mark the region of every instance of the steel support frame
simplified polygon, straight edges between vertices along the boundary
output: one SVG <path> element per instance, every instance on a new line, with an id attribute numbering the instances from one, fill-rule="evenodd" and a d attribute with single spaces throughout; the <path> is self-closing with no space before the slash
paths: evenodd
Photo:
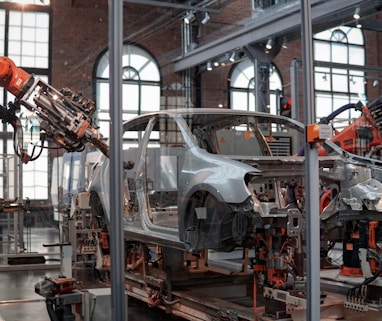
<path id="1" fill-rule="evenodd" d="M 301 7 L 297 1 L 295 4 L 287 6 L 280 11 L 261 19 L 255 19 L 240 29 L 227 35 L 199 47 L 194 50 L 176 58 L 174 70 L 176 72 L 202 64 L 226 52 L 231 51 L 237 48 L 242 48 L 251 44 L 265 41 L 270 37 L 274 37 L 288 35 L 288 40 L 291 41 L 301 38 L 301 27 L 300 23 Z M 311 0 L 312 14 L 312 28 L 315 33 L 341 24 L 345 24 L 353 22 L 353 13 L 356 6 L 361 5 L 364 17 L 365 16 L 377 13 L 376 8 L 382 5 L 382 1 L 378 0 L 331 0 L 329 1 Z"/>

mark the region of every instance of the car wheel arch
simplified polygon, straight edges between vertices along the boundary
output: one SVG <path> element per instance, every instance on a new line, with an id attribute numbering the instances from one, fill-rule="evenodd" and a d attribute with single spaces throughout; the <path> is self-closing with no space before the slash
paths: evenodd
<path id="1" fill-rule="evenodd" d="M 219 202 L 225 202 L 218 190 L 211 186 L 207 184 L 199 184 L 190 189 L 187 193 L 182 199 L 181 205 L 179 209 L 179 237 L 181 241 L 184 241 L 184 238 L 186 226 L 186 219 L 189 211 L 192 206 L 192 201 L 201 194 L 206 194 L 204 195 L 205 199 L 208 195 L 214 196 Z"/>

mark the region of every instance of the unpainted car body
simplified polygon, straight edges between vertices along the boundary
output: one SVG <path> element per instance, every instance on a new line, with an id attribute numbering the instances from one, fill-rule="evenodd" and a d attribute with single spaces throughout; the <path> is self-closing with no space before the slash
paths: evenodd
<path id="1" fill-rule="evenodd" d="M 136 117 L 124 123 L 123 145 L 125 161 L 132 161 L 136 164 L 133 169 L 121 171 L 125 182 L 125 229 L 127 237 L 182 248 L 192 252 L 204 249 L 214 249 L 222 251 L 230 251 L 239 246 L 251 246 L 269 233 L 279 234 L 280 241 L 273 240 L 272 246 L 279 249 L 285 238 L 301 238 L 304 231 L 305 201 L 304 189 L 305 183 L 304 156 L 297 156 L 304 145 L 304 125 L 292 119 L 269 114 L 234 110 L 197 108 L 187 109 L 165 110 Z M 341 240 L 343 221 L 360 219 L 362 215 L 379 219 L 382 208 L 382 177 L 381 162 L 347 153 L 328 140 L 323 145 L 328 155 L 320 158 L 320 186 L 326 197 L 321 207 L 322 227 L 330 241 Z M 102 155 L 94 167 L 89 189 L 92 207 L 97 215 L 104 215 L 106 220 L 121 213 L 110 213 L 109 190 L 109 160 Z"/>

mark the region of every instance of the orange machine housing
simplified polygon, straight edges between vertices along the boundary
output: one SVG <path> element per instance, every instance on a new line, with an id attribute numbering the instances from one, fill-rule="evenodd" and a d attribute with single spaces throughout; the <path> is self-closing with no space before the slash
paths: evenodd
<path id="1" fill-rule="evenodd" d="M 12 94 L 17 97 L 23 92 L 24 86 L 31 77 L 31 75 L 22 69 L 17 67 L 13 61 L 7 57 L 1 55 L 0 60 L 0 86 L 3 87 Z"/>

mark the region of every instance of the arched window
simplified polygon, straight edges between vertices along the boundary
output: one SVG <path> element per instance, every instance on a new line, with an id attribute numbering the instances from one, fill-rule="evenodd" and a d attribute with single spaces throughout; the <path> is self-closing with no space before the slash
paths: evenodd
<path id="1" fill-rule="evenodd" d="M 255 92 L 255 69 L 254 64 L 250 59 L 246 59 L 234 66 L 232 71 L 230 85 L 230 104 L 232 109 L 248 110 L 257 111 L 256 105 Z M 281 78 L 275 67 L 271 64 L 269 77 L 270 99 L 270 113 L 275 114 L 277 113 L 278 100 L 279 94 L 282 88 L 281 82 Z"/>
<path id="2" fill-rule="evenodd" d="M 316 115 L 318 119 L 327 115 L 340 107 L 349 103 L 356 103 L 357 101 L 365 99 L 365 74 L 362 68 L 365 63 L 364 39 L 362 31 L 356 28 L 341 26 L 336 28 L 327 30 L 314 35 L 314 56 L 316 63 L 315 70 L 315 91 Z M 351 121 L 352 118 L 357 117 L 357 112 L 352 110 L 339 116 L 344 120 Z"/>
<path id="3" fill-rule="evenodd" d="M 123 47 L 122 65 L 123 89 L 122 105 L 123 120 L 127 120 L 137 115 L 148 112 L 160 110 L 160 74 L 158 66 L 153 57 L 145 50 L 135 45 L 129 44 L 125 44 Z M 97 112 L 100 129 L 104 136 L 108 136 L 110 120 L 109 111 L 109 53 L 107 50 L 99 59 L 96 68 L 96 96 Z"/>

